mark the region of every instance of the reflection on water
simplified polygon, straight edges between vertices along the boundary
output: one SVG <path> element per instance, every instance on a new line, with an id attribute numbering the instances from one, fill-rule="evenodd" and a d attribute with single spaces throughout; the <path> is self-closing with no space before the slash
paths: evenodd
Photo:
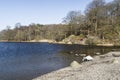
<path id="1" fill-rule="evenodd" d="M 74 60 L 78 60 L 76 61 L 81 62 L 82 57 L 81 56 L 77 56 L 74 54 L 83 54 L 92 55 L 92 57 L 95 53 L 99 52 L 102 54 L 106 53 L 112 50 L 116 50 L 119 51 L 120 49 L 119 47 L 97 47 L 89 46 L 71 45 L 60 45 L 56 44 L 40 43 L 0 43 L 0 79 L 3 80 L 31 80 L 34 78 L 46 73 L 59 69 L 64 67 L 69 66 L 69 64 Z"/>

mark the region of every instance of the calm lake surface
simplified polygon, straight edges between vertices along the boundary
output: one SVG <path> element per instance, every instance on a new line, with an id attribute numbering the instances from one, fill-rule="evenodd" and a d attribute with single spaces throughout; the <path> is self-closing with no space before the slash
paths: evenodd
<path id="1" fill-rule="evenodd" d="M 69 66 L 69 64 L 74 60 L 78 60 L 76 61 L 81 62 L 82 58 L 81 56 L 75 56 L 75 54 L 85 54 L 89 55 L 94 56 L 95 53 L 99 52 L 102 54 L 115 50 L 113 51 L 120 51 L 120 47 L 98 47 L 90 46 L 72 45 L 63 45 L 57 44 L 39 43 L 20 43 L 4 42 L 6 43 L 2 42 L 0 44 L 0 80 L 32 80 L 32 79 L 37 77 L 43 74 L 53 71 Z"/>

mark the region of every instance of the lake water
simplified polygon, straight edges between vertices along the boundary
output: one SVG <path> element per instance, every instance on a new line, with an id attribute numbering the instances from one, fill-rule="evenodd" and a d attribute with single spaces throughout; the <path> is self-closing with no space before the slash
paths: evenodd
<path id="1" fill-rule="evenodd" d="M 82 58 L 81 56 L 75 56 L 75 54 L 85 54 L 89 55 L 94 56 L 95 53 L 99 52 L 102 54 L 106 53 L 113 50 L 118 51 L 120 51 L 120 47 L 100 47 L 90 46 L 72 45 L 63 45 L 57 44 L 39 43 L 19 43 L 5 42 L 7 43 L 1 42 L 0 45 L 0 80 L 32 80 L 32 79 L 37 77 L 43 74 L 53 71 L 69 66 L 69 64 L 74 60 L 78 60 L 76 61 L 81 62 Z"/>

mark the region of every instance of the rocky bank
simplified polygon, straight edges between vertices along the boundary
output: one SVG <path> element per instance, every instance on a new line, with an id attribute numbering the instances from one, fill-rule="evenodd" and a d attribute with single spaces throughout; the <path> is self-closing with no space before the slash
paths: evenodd
<path id="1" fill-rule="evenodd" d="M 95 56 L 93 60 L 94 61 L 90 61 L 84 62 L 78 65 L 77 63 L 77 67 L 75 66 L 71 66 L 55 71 L 52 72 L 38 77 L 33 79 L 34 80 L 120 80 L 120 52 L 110 52 L 104 55 Z"/>

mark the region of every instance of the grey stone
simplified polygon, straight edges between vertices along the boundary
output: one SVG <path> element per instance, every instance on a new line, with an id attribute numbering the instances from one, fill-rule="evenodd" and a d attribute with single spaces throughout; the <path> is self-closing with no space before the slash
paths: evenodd
<path id="1" fill-rule="evenodd" d="M 101 54 L 98 52 L 94 54 L 99 55 Z"/>
<path id="2" fill-rule="evenodd" d="M 79 54 L 80 56 L 85 57 L 87 55 L 85 54 Z"/>
<path id="3" fill-rule="evenodd" d="M 73 68 L 77 68 L 82 66 L 77 62 L 77 61 L 74 61 L 69 65 Z"/>
<path id="4" fill-rule="evenodd" d="M 115 57 L 120 57 L 120 52 L 114 52 L 111 54 Z"/>

